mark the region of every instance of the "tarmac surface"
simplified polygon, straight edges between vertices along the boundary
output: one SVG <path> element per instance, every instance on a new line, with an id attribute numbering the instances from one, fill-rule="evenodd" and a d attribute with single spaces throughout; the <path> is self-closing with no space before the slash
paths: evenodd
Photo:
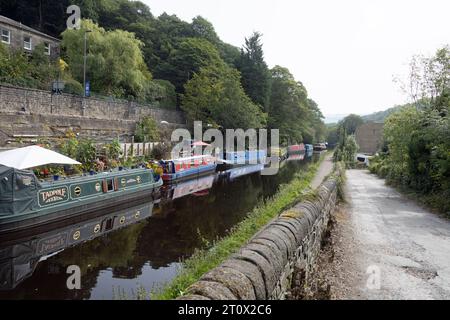
<path id="1" fill-rule="evenodd" d="M 336 244 L 339 257 L 344 279 L 343 283 L 354 288 L 342 288 L 342 294 L 335 292 L 334 298 L 353 299 L 450 299 L 450 221 L 424 209 L 392 188 L 385 185 L 384 180 L 362 170 L 347 170 L 346 193 L 347 204 L 341 217 L 344 222 Z"/>

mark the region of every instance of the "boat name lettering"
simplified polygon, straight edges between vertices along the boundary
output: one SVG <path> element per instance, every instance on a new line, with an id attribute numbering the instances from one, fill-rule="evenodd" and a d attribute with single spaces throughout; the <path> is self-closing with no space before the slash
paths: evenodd
<path id="1" fill-rule="evenodd" d="M 42 202 L 42 204 L 49 204 L 61 201 L 63 201 L 67 200 L 68 196 L 67 187 L 63 187 L 57 189 L 45 191 L 41 191 L 40 193 Z"/>

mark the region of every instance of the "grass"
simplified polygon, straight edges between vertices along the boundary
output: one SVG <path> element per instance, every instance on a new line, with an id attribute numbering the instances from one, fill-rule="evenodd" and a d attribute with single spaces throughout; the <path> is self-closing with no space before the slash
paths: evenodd
<path id="1" fill-rule="evenodd" d="M 159 300 L 163 300 L 174 299 L 184 294 L 188 287 L 200 279 L 202 275 L 218 266 L 250 240 L 259 230 L 286 209 L 288 209 L 304 198 L 311 190 L 309 186 L 324 158 L 324 154 L 318 163 L 312 164 L 304 171 L 296 173 L 293 179 L 289 184 L 281 185 L 279 191 L 272 197 L 256 207 L 252 212 L 248 214 L 247 218 L 233 228 L 227 236 L 217 241 L 208 249 L 198 250 L 188 259 L 184 263 L 177 276 L 170 282 L 151 295 L 152 299 Z"/>

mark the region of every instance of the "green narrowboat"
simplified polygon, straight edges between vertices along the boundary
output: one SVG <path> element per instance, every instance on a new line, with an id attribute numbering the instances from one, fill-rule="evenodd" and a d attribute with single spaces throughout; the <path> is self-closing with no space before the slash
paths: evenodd
<path id="1" fill-rule="evenodd" d="M 0 165 L 0 232 L 16 231 L 20 229 L 33 227 L 86 214 L 93 211 L 114 208 L 125 203 L 131 203 L 139 199 L 147 199 L 157 191 L 163 183 L 162 179 L 154 174 L 153 170 L 144 168 L 100 173 L 89 176 L 84 176 L 51 182 L 40 182 L 31 170 L 20 170 Z"/>

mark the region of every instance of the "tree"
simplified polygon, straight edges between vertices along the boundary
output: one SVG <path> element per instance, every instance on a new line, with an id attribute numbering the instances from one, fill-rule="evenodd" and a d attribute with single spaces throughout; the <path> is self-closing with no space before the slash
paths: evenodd
<path id="1" fill-rule="evenodd" d="M 20 50 L 10 50 L 4 45 L 0 43 L 0 82 L 8 83 L 14 85 L 34 88 L 48 90 L 51 88 L 51 82 L 57 78 L 58 68 L 56 61 L 51 61 L 49 57 L 44 52 L 44 45 L 37 45 L 31 56 L 29 56 Z"/>
<path id="2" fill-rule="evenodd" d="M 301 83 L 297 82 L 288 69 L 276 65 L 271 71 L 271 75 L 272 88 L 270 98 L 269 121 L 269 128 L 274 129 L 279 129 L 284 143 L 299 143 L 303 142 L 304 136 L 310 124 L 305 121 L 308 116 L 308 108 L 307 91 Z M 311 136 L 315 134 L 311 133 Z"/>
<path id="3" fill-rule="evenodd" d="M 87 77 L 91 82 L 91 87 L 94 92 L 99 92 L 119 97 L 147 98 L 151 97 L 152 93 L 149 87 L 152 77 L 146 66 L 141 52 L 142 42 L 136 39 L 133 34 L 122 30 L 107 31 L 96 24 L 89 20 L 83 20 L 81 30 L 66 30 L 63 34 L 62 46 L 65 50 L 66 60 L 70 66 L 70 70 L 75 79 L 82 83 L 83 77 L 83 58 L 84 36 L 86 30 L 92 30 L 87 35 L 88 39 L 87 72 Z"/>
<path id="4" fill-rule="evenodd" d="M 260 128 L 264 126 L 266 122 L 266 116 L 246 95 L 241 85 L 238 71 L 227 66 L 225 63 L 215 65 L 211 65 L 201 68 L 185 86 L 185 93 L 182 99 L 182 109 L 186 112 L 189 122 L 198 121 L 202 121 L 212 125 L 217 128 L 221 127 L 227 129 L 240 128 L 244 129 L 253 128 Z"/>
<path id="5" fill-rule="evenodd" d="M 344 130 L 347 135 L 351 135 L 355 134 L 357 128 L 364 123 L 364 121 L 361 116 L 354 114 L 350 114 L 350 115 L 346 117 L 338 123 L 341 128 L 341 130 Z"/>
<path id="6" fill-rule="evenodd" d="M 153 142 L 158 141 L 160 137 L 157 123 L 156 122 L 152 117 L 148 116 L 146 117 L 145 117 L 137 124 L 135 134 L 135 141 L 138 142 Z"/>
<path id="7" fill-rule="evenodd" d="M 270 90 L 271 85 L 270 80 L 270 73 L 267 65 L 264 59 L 264 55 L 261 40 L 262 34 L 255 32 L 250 38 L 246 38 L 244 47 L 241 50 L 241 56 L 237 63 L 237 67 L 242 76 L 242 84 L 246 93 L 253 101 L 261 106 L 262 110 L 268 111 Z"/>
<path id="8" fill-rule="evenodd" d="M 446 107 L 449 103 L 450 97 L 450 49 L 448 45 L 437 50 L 436 54 L 431 57 L 426 57 L 418 55 L 413 57 L 410 64 L 410 70 L 409 77 L 406 84 L 402 81 L 399 81 L 403 90 L 407 93 L 414 104 L 418 107 L 426 105 L 430 106 L 441 111 L 445 111 Z"/>
<path id="9" fill-rule="evenodd" d="M 171 54 L 168 60 L 169 66 L 166 71 L 165 79 L 169 79 L 175 86 L 177 93 L 184 93 L 184 84 L 190 80 L 196 72 L 198 72 L 202 67 L 210 65 L 218 65 L 223 63 L 217 50 L 210 42 L 204 39 L 196 38 L 185 38 Z"/>

